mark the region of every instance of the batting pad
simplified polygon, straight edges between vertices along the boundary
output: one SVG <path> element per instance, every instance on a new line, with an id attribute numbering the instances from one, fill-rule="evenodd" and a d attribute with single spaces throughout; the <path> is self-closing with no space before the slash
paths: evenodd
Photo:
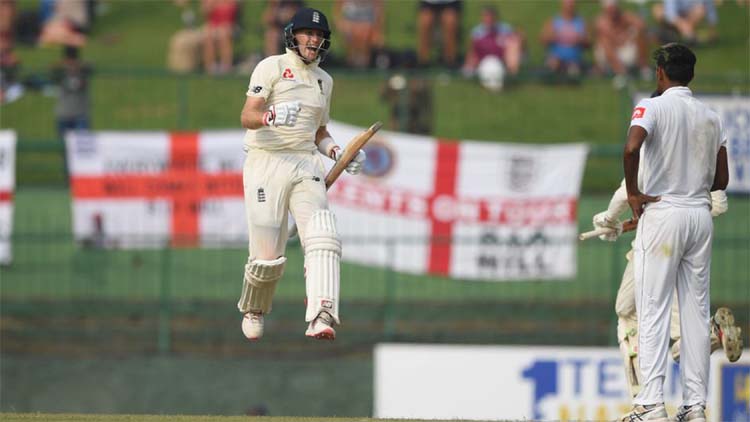
<path id="1" fill-rule="evenodd" d="M 251 311 L 256 312 L 269 313 L 271 309 L 272 301 L 276 286 L 284 271 L 286 257 L 283 256 L 274 260 L 253 260 L 248 262 L 245 267 L 243 287 L 241 297 L 238 303 L 239 312 L 246 313 Z"/>
<path id="2" fill-rule="evenodd" d="M 305 250 L 305 263 L 307 300 L 306 321 L 312 321 L 322 311 L 328 312 L 334 319 L 336 323 L 340 323 L 338 313 L 339 303 L 341 243 L 337 235 L 334 216 L 329 210 L 319 210 L 312 215 L 306 229 Z"/>

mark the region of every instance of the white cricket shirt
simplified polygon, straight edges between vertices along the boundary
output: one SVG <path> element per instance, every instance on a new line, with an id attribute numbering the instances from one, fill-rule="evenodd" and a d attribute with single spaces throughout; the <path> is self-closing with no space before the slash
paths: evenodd
<path id="1" fill-rule="evenodd" d="M 685 207 L 710 206 L 710 189 L 713 183 L 716 167 L 716 159 L 719 148 L 726 145 L 719 115 L 706 105 L 694 98 L 690 89 L 686 87 L 673 87 L 666 90 L 661 96 L 641 100 L 634 109 L 630 126 L 640 126 L 646 130 L 648 134 L 641 150 L 639 172 L 642 177 L 642 192 L 648 195 L 661 196 L 661 201 L 650 205 L 655 206 L 661 204 Z"/>
<path id="2" fill-rule="evenodd" d="M 245 147 L 256 148 L 265 150 L 306 151 L 317 150 L 314 143 L 316 130 L 328 123 L 333 80 L 329 74 L 318 67 L 317 61 L 306 65 L 295 52 L 287 49 L 286 54 L 270 56 L 259 62 L 252 74 L 246 96 L 251 97 L 259 97 L 265 99 L 268 106 L 291 101 L 301 101 L 301 106 L 295 126 L 291 127 L 275 127 L 271 126 L 247 131 L 244 140 Z"/>

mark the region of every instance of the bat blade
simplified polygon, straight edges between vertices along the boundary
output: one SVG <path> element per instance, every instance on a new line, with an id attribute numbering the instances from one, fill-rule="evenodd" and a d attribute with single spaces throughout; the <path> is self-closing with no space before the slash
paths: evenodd
<path id="1" fill-rule="evenodd" d="M 377 121 L 366 130 L 351 140 L 346 146 L 345 150 L 325 177 L 326 189 L 328 189 L 338 178 L 355 157 L 358 152 L 372 137 L 382 126 L 382 122 Z"/>

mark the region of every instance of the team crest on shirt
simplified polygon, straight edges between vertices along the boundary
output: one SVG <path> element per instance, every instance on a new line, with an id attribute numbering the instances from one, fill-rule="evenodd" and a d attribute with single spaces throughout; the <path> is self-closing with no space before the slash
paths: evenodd
<path id="1" fill-rule="evenodd" d="M 294 79 L 294 75 L 290 68 L 285 68 L 281 78 L 290 80 Z"/>
<path id="2" fill-rule="evenodd" d="M 320 90 L 321 95 L 322 94 L 324 93 L 323 88 L 323 81 L 320 79 L 317 80 Z"/>
<path id="3" fill-rule="evenodd" d="M 645 107 L 636 107 L 633 112 L 631 119 L 638 119 L 643 117 L 645 113 Z"/>

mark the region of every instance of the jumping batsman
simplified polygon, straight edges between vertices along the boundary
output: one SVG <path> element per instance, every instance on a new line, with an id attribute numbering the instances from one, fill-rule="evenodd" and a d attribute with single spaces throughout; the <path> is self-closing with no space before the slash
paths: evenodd
<path id="1" fill-rule="evenodd" d="M 626 378 L 631 396 L 635 397 L 640 390 L 641 376 L 638 366 L 638 337 L 633 268 L 632 261 L 633 249 L 626 253 L 627 263 L 615 301 L 615 310 L 618 318 L 617 327 L 617 337 L 625 365 Z M 718 309 L 711 321 L 711 353 L 722 347 L 728 360 L 733 363 L 740 358 L 742 351 L 742 337 L 741 328 L 734 323 L 734 316 L 730 309 L 724 307 Z M 608 209 L 593 216 L 593 228 L 610 232 L 599 236 L 601 240 L 614 242 L 622 234 L 623 223 L 618 217 L 628 209 L 626 186 L 624 180 L 611 198 Z M 677 300 L 673 298 L 671 312 L 670 335 L 673 341 L 672 348 L 672 357 L 679 362 L 680 344 L 680 326 Z M 727 194 L 722 190 L 711 191 L 711 217 L 717 217 L 728 210 Z"/>
<path id="2" fill-rule="evenodd" d="M 329 211 L 324 181 L 325 171 L 319 152 L 335 161 L 342 152 L 327 130 L 333 82 L 332 77 L 318 66 L 329 50 L 331 33 L 326 16 L 318 10 L 304 7 L 298 11 L 284 30 L 286 54 L 271 56 L 261 61 L 253 71 L 241 117 L 242 126 L 247 128 L 244 145 L 247 154 L 243 170 L 244 195 L 249 234 L 249 255 L 244 273 L 243 288 L 237 309 L 243 314 L 242 331 L 249 340 L 257 340 L 263 336 L 264 316 L 270 312 L 276 285 L 283 275 L 286 259 L 285 248 L 288 237 L 287 220 L 290 211 L 297 223 L 305 261 L 307 307 L 305 319 L 309 324 L 305 334 L 309 337 L 332 340 L 336 337 L 334 325 L 339 324 L 339 286 L 341 246 L 333 213 Z M 366 156 L 360 150 L 346 169 L 351 174 L 359 173 Z"/>
<path id="3" fill-rule="evenodd" d="M 713 227 L 710 211 L 711 191 L 725 190 L 729 177 L 724 134 L 719 116 L 706 105 L 695 99 L 687 86 L 693 77 L 696 57 L 686 46 L 668 43 L 655 52 L 658 97 L 641 100 L 634 110 L 624 152 L 624 168 L 628 203 L 638 224 L 633 251 L 633 270 L 635 282 L 635 300 L 638 325 L 638 362 L 643 385 L 633 401 L 633 410 L 622 418 L 626 421 L 668 421 L 663 396 L 663 388 L 668 362 L 670 311 L 675 289 L 679 305 L 681 341 L 680 377 L 684 400 L 676 416 L 677 421 L 705 422 L 710 348 L 710 301 L 709 296 L 711 249 Z M 642 187 L 638 182 L 639 168 L 642 173 Z"/>

